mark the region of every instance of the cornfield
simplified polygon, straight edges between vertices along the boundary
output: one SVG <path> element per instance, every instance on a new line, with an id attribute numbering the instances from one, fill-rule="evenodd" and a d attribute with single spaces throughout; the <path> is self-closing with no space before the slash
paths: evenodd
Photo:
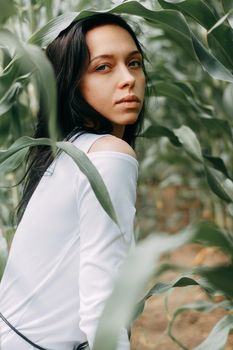
<path id="1" fill-rule="evenodd" d="M 130 326 L 143 312 L 147 299 L 164 293 L 166 298 L 174 288 L 191 288 L 198 285 L 208 297 L 208 301 L 196 300 L 177 309 L 170 318 L 167 333 L 179 349 L 189 349 L 173 333 L 174 323 L 178 315 L 190 309 L 207 312 L 219 308 L 226 310 L 224 317 L 218 321 L 204 341 L 198 343 L 194 350 L 223 350 L 233 327 L 233 263 L 233 132 L 233 0 L 190 0 L 118 1 L 103 0 L 99 1 L 21 0 L 0 0 L 0 65 L 1 69 L 0 82 L 0 201 L 0 275 L 3 272 L 15 227 L 12 214 L 20 198 L 21 186 L 16 186 L 23 174 L 25 156 L 29 148 L 38 145 L 50 145 L 55 153 L 61 150 L 71 156 L 79 168 L 87 176 L 98 199 L 109 216 L 118 224 L 115 212 L 104 183 L 94 166 L 82 152 L 69 143 L 59 139 L 59 131 L 56 124 L 56 86 L 53 70 L 43 50 L 60 32 L 75 20 L 100 12 L 110 12 L 121 15 L 132 24 L 146 50 L 147 56 L 146 63 L 150 78 L 151 95 L 144 127 L 136 146 L 140 165 L 139 180 L 138 225 L 136 222 L 137 245 L 124 266 L 112 294 L 107 303 L 98 327 L 93 350 L 115 350 L 119 328 Z M 167 232 L 161 232 L 157 214 L 146 205 L 149 186 L 155 185 L 156 201 L 158 210 L 161 192 L 170 186 L 181 186 L 179 195 L 195 197 L 202 208 L 211 208 L 211 215 L 204 216 L 196 212 L 179 231 L 172 235 Z M 161 256 L 191 242 L 204 247 L 214 247 L 226 257 L 227 263 L 210 266 L 197 265 L 190 268 L 161 262 Z M 34 139 L 31 136 L 40 103 L 46 106 L 50 138 Z M 179 277 L 169 282 L 161 282 L 160 278 L 168 271 L 178 271 Z M 150 220 L 144 226 L 146 214 Z M 166 224 L 170 218 L 164 217 Z M 169 225 L 174 225 L 174 218 Z"/>

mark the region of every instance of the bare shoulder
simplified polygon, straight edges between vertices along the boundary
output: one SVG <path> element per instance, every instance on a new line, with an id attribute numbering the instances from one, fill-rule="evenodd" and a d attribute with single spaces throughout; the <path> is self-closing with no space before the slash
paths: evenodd
<path id="1" fill-rule="evenodd" d="M 111 135 L 107 135 L 100 138 L 95 141 L 92 145 L 88 152 L 89 153 L 93 152 L 108 151 L 113 151 L 118 152 L 125 153 L 137 159 L 136 154 L 132 147 L 125 141 L 115 136 Z"/>

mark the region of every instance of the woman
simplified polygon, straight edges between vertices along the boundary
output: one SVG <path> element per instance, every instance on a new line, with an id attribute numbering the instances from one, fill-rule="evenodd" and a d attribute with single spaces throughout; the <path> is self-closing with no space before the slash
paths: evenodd
<path id="1" fill-rule="evenodd" d="M 71 159 L 63 152 L 53 160 L 50 148 L 40 146 L 31 150 L 29 154 L 27 176 L 22 199 L 19 209 L 19 224 L 12 243 L 8 260 L 0 286 L 0 310 L 3 316 L 1 323 L 1 350 L 26 350 L 35 348 L 57 350 L 83 349 L 87 346 L 92 347 L 98 323 L 106 301 L 112 292 L 114 281 L 129 252 L 135 246 L 134 229 L 136 186 L 138 171 L 138 163 L 133 149 L 136 135 L 140 132 L 143 120 L 146 79 L 142 49 L 133 31 L 121 17 L 111 14 L 98 14 L 73 23 L 58 36 L 47 48 L 46 53 L 53 65 L 57 80 L 58 96 L 58 123 L 64 138 L 86 153 L 101 175 L 107 187 L 119 221 L 124 230 L 120 232 L 118 227 L 108 216 L 96 198 L 88 180 Z M 35 137 L 48 137 L 46 118 L 41 108 Z M 127 330 L 122 328 L 118 341 L 118 350 L 129 350 L 130 346 Z"/>

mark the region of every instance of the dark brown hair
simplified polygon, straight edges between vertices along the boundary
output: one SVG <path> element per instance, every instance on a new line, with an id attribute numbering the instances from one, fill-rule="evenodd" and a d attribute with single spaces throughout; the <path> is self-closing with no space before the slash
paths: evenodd
<path id="1" fill-rule="evenodd" d="M 109 24 L 114 24 L 126 29 L 133 39 L 140 53 L 145 57 L 142 48 L 133 30 L 120 16 L 108 13 L 99 13 L 74 22 L 68 27 L 61 32 L 55 40 L 49 44 L 46 50 L 46 54 L 54 69 L 57 83 L 57 121 L 60 132 L 63 139 L 68 140 L 72 137 L 76 138 L 83 133 L 86 132 L 99 134 L 112 133 L 113 129 L 111 122 L 98 112 L 90 105 L 84 99 L 79 87 L 80 80 L 90 58 L 89 51 L 86 43 L 85 36 L 88 31 L 100 25 Z M 45 171 L 54 159 L 50 147 L 46 146 L 37 146 L 30 149 L 27 158 L 27 169 L 23 179 L 25 180 L 22 198 L 17 211 L 18 221 L 20 220 L 29 200 Z M 136 122 L 131 125 L 126 125 L 123 137 L 123 139 L 134 148 L 136 138 L 140 133 L 143 124 L 145 108 L 145 100 L 143 106 Z M 34 135 L 35 138 L 45 137 L 49 137 L 47 115 L 41 105 L 38 115 L 38 120 Z M 146 87 L 145 96 L 148 96 L 148 79 L 143 60 L 143 69 L 146 79 Z M 86 122 L 91 121 L 92 126 Z"/>

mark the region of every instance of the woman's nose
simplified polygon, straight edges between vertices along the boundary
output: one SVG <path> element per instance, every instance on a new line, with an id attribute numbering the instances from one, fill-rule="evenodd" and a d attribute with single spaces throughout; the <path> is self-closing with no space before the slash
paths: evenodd
<path id="1" fill-rule="evenodd" d="M 132 72 L 131 73 L 128 67 L 123 67 L 120 69 L 119 76 L 119 87 L 121 88 L 126 86 L 133 87 L 135 83 L 135 77 Z"/>

